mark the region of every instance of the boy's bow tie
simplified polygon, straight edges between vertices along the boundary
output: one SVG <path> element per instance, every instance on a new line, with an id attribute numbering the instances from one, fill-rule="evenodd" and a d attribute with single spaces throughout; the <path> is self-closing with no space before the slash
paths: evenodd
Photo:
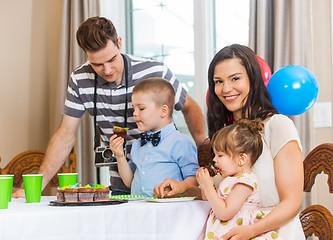
<path id="1" fill-rule="evenodd" d="M 148 141 L 151 141 L 153 146 L 157 146 L 159 144 L 160 140 L 161 131 L 158 131 L 158 132 L 150 134 L 145 133 L 141 133 L 140 135 L 141 141 L 141 146 L 145 145 Z"/>

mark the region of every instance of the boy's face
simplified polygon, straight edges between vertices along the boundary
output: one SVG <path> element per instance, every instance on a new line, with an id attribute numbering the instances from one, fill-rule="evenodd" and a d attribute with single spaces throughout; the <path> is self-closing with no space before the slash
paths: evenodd
<path id="1" fill-rule="evenodd" d="M 154 95 L 152 94 L 139 92 L 132 95 L 132 103 L 134 111 L 133 116 L 139 130 L 144 132 L 151 131 L 155 132 L 157 131 L 164 126 L 162 122 L 163 110 L 163 106 L 157 106 L 154 100 Z"/>

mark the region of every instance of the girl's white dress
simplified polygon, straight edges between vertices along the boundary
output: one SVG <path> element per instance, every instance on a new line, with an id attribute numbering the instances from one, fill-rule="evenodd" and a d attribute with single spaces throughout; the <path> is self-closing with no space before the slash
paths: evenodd
<path id="1" fill-rule="evenodd" d="M 280 114 L 276 114 L 270 118 L 270 119 L 265 125 L 264 133 L 262 137 L 264 147 L 262 154 L 252 168 L 252 169 L 256 174 L 260 189 L 259 193 L 260 197 L 260 207 L 265 208 L 275 207 L 280 202 L 274 174 L 274 158 L 284 145 L 293 140 L 297 140 L 300 149 L 302 149 L 297 130 L 292 120 L 285 116 Z M 277 232 L 281 238 L 291 240 L 303 240 L 305 239 L 302 227 L 298 215 L 296 217 L 286 224 L 278 229 Z M 269 213 L 269 211 L 264 211 L 265 213 Z"/>
<path id="2" fill-rule="evenodd" d="M 220 184 L 217 192 L 220 197 L 225 200 L 234 187 L 238 184 L 245 184 L 253 189 L 251 196 L 248 197 L 246 201 L 236 215 L 232 219 L 225 221 L 218 219 L 213 211 L 211 210 L 209 217 L 207 221 L 206 229 L 205 240 L 211 240 L 209 239 L 217 240 L 221 239 L 221 236 L 228 232 L 231 229 L 237 226 L 242 225 L 251 225 L 259 221 L 259 220 L 266 215 L 259 209 L 259 192 L 256 175 L 252 172 L 253 173 L 244 173 L 243 175 L 236 177 L 228 177 L 223 180 Z M 273 239 L 281 239 L 276 232 L 271 231 L 252 239 L 260 239 L 264 240 Z"/>

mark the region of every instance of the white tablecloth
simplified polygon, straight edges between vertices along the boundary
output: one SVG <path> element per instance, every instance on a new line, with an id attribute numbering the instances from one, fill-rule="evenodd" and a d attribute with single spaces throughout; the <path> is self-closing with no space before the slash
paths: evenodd
<path id="1" fill-rule="evenodd" d="M 205 201 L 193 200 L 195 201 L 164 203 L 158 203 L 142 201 L 132 201 L 128 203 L 116 205 L 82 207 L 84 206 L 69 207 L 49 206 L 49 202 L 56 199 L 56 197 L 42 197 L 41 203 L 26 203 L 24 199 L 13 199 L 8 208 L 4 210 L 0 210 L 0 240 L 11 240 L 15 239 L 34 240 L 57 239 L 57 240 L 96 239 L 101 240 L 105 239 L 134 240 L 157 240 L 184 239 L 193 240 L 198 238 L 205 224 L 210 208 L 209 203 Z"/>

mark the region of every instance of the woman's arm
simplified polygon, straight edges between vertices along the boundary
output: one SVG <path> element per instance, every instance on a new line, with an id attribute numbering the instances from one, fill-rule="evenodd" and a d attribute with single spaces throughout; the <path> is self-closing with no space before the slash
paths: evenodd
<path id="1" fill-rule="evenodd" d="M 267 216 L 256 223 L 256 224 L 244 227 L 236 227 L 223 236 L 224 239 L 228 239 L 237 236 L 237 239 L 248 239 L 268 231 L 274 230 L 285 224 L 295 217 L 299 213 L 302 203 L 303 183 L 304 179 L 302 155 L 301 151 L 296 140 L 292 140 L 283 146 L 274 159 L 274 166 L 275 178 L 280 200 L 280 202 Z"/>
<path id="2" fill-rule="evenodd" d="M 262 227 L 266 226 L 267 230 L 275 229 L 287 223 L 298 214 L 301 208 L 302 200 L 304 177 L 302 154 L 300 149 L 296 140 L 289 142 L 279 151 L 274 160 L 274 166 L 275 178 L 280 200 L 280 203 L 263 219 L 266 223 Z"/>

